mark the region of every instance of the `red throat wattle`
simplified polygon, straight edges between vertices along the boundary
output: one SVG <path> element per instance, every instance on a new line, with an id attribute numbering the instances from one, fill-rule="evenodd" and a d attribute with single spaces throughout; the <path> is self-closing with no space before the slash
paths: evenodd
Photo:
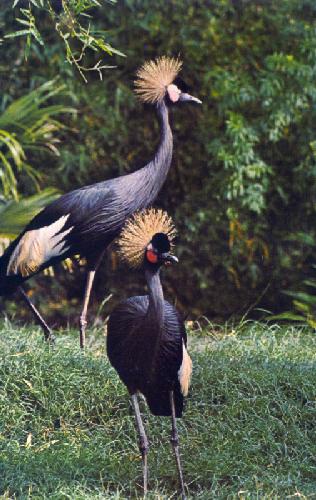
<path id="1" fill-rule="evenodd" d="M 147 250 L 146 254 L 147 260 L 151 263 L 157 263 L 158 259 L 158 257 L 156 253 L 152 250 Z"/>

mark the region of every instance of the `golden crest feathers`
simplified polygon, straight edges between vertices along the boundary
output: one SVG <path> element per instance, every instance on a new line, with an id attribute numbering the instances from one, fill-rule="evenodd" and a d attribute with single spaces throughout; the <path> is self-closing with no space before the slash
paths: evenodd
<path id="1" fill-rule="evenodd" d="M 134 214 L 126 223 L 117 241 L 118 250 L 117 252 L 120 259 L 128 264 L 132 268 L 138 268 L 143 264 L 145 250 L 155 233 L 163 233 L 168 236 L 171 246 L 173 246 L 173 240 L 177 234 L 172 220 L 166 212 L 160 209 L 155 209 L 151 208 Z"/>
<path id="2" fill-rule="evenodd" d="M 166 89 L 174 80 L 181 69 L 183 63 L 177 58 L 162 56 L 154 60 L 146 62 L 143 65 L 136 73 L 137 77 L 135 81 L 135 91 L 141 100 L 148 103 L 154 103 L 162 101 L 166 93 Z"/>

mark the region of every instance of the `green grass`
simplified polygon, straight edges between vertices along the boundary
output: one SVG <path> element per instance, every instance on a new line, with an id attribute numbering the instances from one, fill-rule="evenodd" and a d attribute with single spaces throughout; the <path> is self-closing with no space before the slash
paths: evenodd
<path id="1" fill-rule="evenodd" d="M 185 478 L 190 498 L 211 499 L 296 498 L 316 498 L 316 335 L 310 330 L 251 323 L 237 330 L 192 332 L 191 351 L 194 364 L 193 383 L 183 419 L 178 421 Z M 67 499 L 141 498 L 141 465 L 133 417 L 126 391 L 106 359 L 102 332 L 90 331 L 90 346 L 85 356 L 79 351 L 77 333 L 67 332 L 58 336 L 56 348 L 51 349 L 43 344 L 39 330 L 35 328 L 18 328 L 5 323 L 0 329 L 0 493 L 2 498 Z M 149 458 L 151 498 L 176 498 L 177 486 L 176 470 L 169 443 L 170 422 L 167 418 L 155 418 L 143 407 L 151 446 Z"/>

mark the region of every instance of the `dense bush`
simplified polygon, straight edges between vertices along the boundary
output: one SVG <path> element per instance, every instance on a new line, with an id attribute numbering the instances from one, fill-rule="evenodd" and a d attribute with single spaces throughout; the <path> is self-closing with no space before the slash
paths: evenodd
<path id="1" fill-rule="evenodd" d="M 296 286 L 310 270 L 315 238 L 315 183 L 316 175 L 315 152 L 315 69 L 316 41 L 313 25 L 316 9 L 313 0 L 253 1 L 242 0 L 213 2 L 163 1 L 149 2 L 130 0 L 90 11 L 96 29 L 106 30 L 107 41 L 125 53 L 127 57 L 108 57 L 108 63 L 118 65 L 104 74 L 102 82 L 92 71 L 88 85 L 65 60 L 62 43 L 53 31 L 43 47 L 32 41 L 27 63 L 23 58 L 24 40 L 16 38 L 14 44 L 7 41 L 2 70 L 14 74 L 4 80 L 3 104 L 38 84 L 58 75 L 69 91 L 65 101 L 78 109 L 78 117 L 66 118 L 68 129 L 64 131 L 60 158 L 45 161 L 45 177 L 49 184 L 65 191 L 135 169 L 151 157 L 157 143 L 159 131 L 153 110 L 138 103 L 132 92 L 134 71 L 146 59 L 163 54 L 180 55 L 184 62 L 182 75 L 194 94 L 203 100 L 203 107 L 176 109 L 172 114 L 175 145 L 173 164 L 166 184 L 156 203 L 174 215 L 179 231 L 178 254 L 182 263 L 163 277 L 168 291 L 176 295 L 180 305 L 189 312 L 215 317 L 241 313 L 255 303 L 277 312 L 283 304 L 282 290 Z M 96 290 L 98 302 L 112 289 L 118 297 L 139 288 L 135 274 L 126 279 L 125 272 L 114 269 L 112 259 L 99 275 Z M 49 300 L 63 304 L 62 295 L 76 307 L 83 281 L 83 271 L 77 268 L 71 277 L 57 271 L 59 285 Z M 0 14 L 4 32 L 16 29 L 10 8 Z M 98 54 L 91 51 L 85 55 L 91 67 L 98 59 Z M 43 29 L 49 32 L 49 18 L 42 17 Z M 46 278 L 40 278 L 36 283 L 48 289 Z M 39 167 L 36 156 L 32 162 Z"/>

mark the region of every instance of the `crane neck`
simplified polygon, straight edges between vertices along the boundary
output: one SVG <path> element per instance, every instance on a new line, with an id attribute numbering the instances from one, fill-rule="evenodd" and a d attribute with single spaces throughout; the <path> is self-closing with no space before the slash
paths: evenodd
<path id="1" fill-rule="evenodd" d="M 154 270 L 150 269 L 146 269 L 145 274 L 149 295 L 149 302 L 147 311 L 146 316 L 146 320 L 150 326 L 150 334 L 153 338 L 152 339 L 152 345 L 153 347 L 159 344 L 164 325 L 164 298 L 163 291 L 160 278 L 160 269 Z"/>
<path id="2" fill-rule="evenodd" d="M 144 346 L 144 362 L 147 368 L 148 381 L 157 375 L 157 368 L 159 368 L 159 359 L 158 355 L 164 330 L 164 326 L 165 312 L 163 291 L 160 279 L 160 272 L 159 268 L 155 269 L 145 268 L 145 274 L 149 295 L 149 301 L 147 311 L 144 320 L 144 331 L 146 331 L 146 342 Z"/>
<path id="3" fill-rule="evenodd" d="M 143 205 L 147 206 L 152 203 L 158 194 L 167 176 L 171 164 L 173 149 L 173 138 L 171 129 L 169 123 L 169 112 L 166 103 L 163 101 L 157 104 L 157 110 L 160 121 L 160 140 L 158 148 L 153 158 L 150 162 L 137 172 L 138 185 L 136 189 L 140 194 L 140 199 L 145 198 Z"/>
<path id="4" fill-rule="evenodd" d="M 121 214 L 119 221 L 119 229 L 121 229 L 121 224 L 125 221 L 127 217 L 136 211 L 152 205 L 163 185 L 168 173 L 171 163 L 173 148 L 173 141 L 171 129 L 169 123 L 169 113 L 166 103 L 163 101 L 157 104 L 157 110 L 160 120 L 160 142 L 155 154 L 151 161 L 141 168 L 132 173 L 125 176 L 118 177 L 116 180 L 116 193 L 118 201 L 118 213 Z"/>
<path id="5" fill-rule="evenodd" d="M 166 177 L 170 167 L 171 163 L 173 148 L 173 138 L 171 128 L 169 122 L 169 114 L 168 107 L 163 99 L 161 102 L 157 104 L 157 110 L 160 121 L 161 127 L 161 137 L 158 149 L 153 160 L 150 165 L 150 170 L 156 170 L 158 175 L 159 179 L 156 179 L 156 182 L 160 180 L 162 184 Z"/>

